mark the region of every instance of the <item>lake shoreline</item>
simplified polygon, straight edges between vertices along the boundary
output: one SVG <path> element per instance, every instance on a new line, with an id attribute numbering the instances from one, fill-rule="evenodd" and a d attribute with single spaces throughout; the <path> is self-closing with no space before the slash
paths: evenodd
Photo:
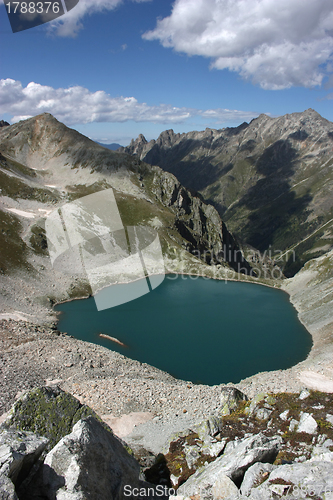
<path id="1" fill-rule="evenodd" d="M 98 312 L 92 296 L 87 302 L 77 302 L 71 306 L 63 304 L 55 308 L 64 312 L 57 327 L 63 332 L 67 332 L 79 339 L 114 349 L 127 356 L 148 363 L 184 380 L 200 381 L 205 384 L 235 383 L 260 371 L 266 370 L 287 369 L 306 358 L 312 346 L 311 336 L 297 318 L 297 313 L 284 293 L 273 292 L 268 288 L 253 287 L 247 288 L 242 286 L 240 281 L 224 282 L 204 278 L 199 276 L 178 275 L 171 276 L 151 294 L 144 294 L 135 300 L 126 303 L 127 296 L 132 296 L 131 287 L 117 288 L 112 293 L 108 310 Z M 100 339 L 95 332 L 101 332 L 118 339 L 129 347 L 127 352 Z M 233 362 L 228 355 L 222 366 L 217 359 L 225 352 L 238 353 Z M 114 295 L 125 298 L 123 305 L 112 308 Z M 158 328 L 159 336 L 154 335 L 152 328 L 148 328 L 146 322 L 148 311 L 150 323 Z M 207 341 L 201 340 L 201 331 L 206 331 Z M 284 346 L 287 341 L 290 345 L 287 353 Z M 182 332 L 180 336 L 175 335 L 175 331 Z M 144 346 L 152 345 L 148 351 Z M 211 350 L 212 343 L 217 349 Z M 276 348 L 271 348 L 272 342 Z"/>
<path id="2" fill-rule="evenodd" d="M 293 292 L 288 286 L 294 282 L 295 277 L 283 280 L 278 283 L 277 279 L 273 285 L 252 277 L 250 278 L 239 279 L 228 277 L 209 276 L 208 272 L 194 273 L 168 271 L 165 273 L 166 277 L 171 275 L 194 276 L 197 278 L 212 279 L 219 281 L 227 281 L 247 283 L 253 283 L 259 285 L 281 290 L 287 294 L 290 302 L 297 312 L 298 319 L 312 337 L 312 347 L 306 359 L 289 368 L 290 369 L 258 373 L 241 381 L 235 385 L 253 395 L 256 391 L 255 387 L 262 389 L 266 386 L 271 387 L 276 393 L 279 383 L 288 393 L 288 386 L 293 387 L 302 388 L 308 386 L 314 389 L 323 390 L 332 381 L 333 387 L 333 377 L 330 371 L 330 365 L 333 364 L 333 322 L 326 328 L 321 329 L 309 322 L 308 317 L 304 315 L 302 310 Z M 87 298 L 92 295 L 87 295 L 83 297 L 77 297 L 67 300 L 57 302 L 57 304 Z M 325 341 L 327 335 L 332 336 L 332 344 L 327 348 Z M 317 373 L 319 372 L 325 378 L 318 380 Z M 273 374 L 276 379 L 276 384 L 271 378 L 269 374 Z M 285 379 L 291 377 L 290 385 Z M 301 284 L 299 292 L 303 292 L 303 287 Z M 305 378 L 303 372 L 308 373 Z"/>

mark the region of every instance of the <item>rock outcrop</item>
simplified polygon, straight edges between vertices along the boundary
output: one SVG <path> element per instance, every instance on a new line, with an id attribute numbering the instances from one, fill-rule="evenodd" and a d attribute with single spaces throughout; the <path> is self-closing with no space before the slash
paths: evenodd
<path id="1" fill-rule="evenodd" d="M 37 436 L 30 432 L 20 432 L 11 429 L 2 431 L 0 435 L 0 499 L 6 498 L 15 500 L 16 496 L 15 488 L 19 488 L 30 472 L 32 468 L 46 448 L 49 439 Z"/>
<path id="2" fill-rule="evenodd" d="M 173 175 L 153 166 L 152 170 L 154 174 L 152 185 L 152 191 L 160 202 L 165 206 L 170 208 L 176 214 L 175 225 L 180 235 L 185 239 L 185 249 L 199 258 L 210 264 L 220 264 L 226 262 L 238 272 L 247 273 L 252 269 L 245 259 L 238 245 L 233 237 L 228 231 L 225 224 L 221 220 L 217 211 L 213 206 L 205 204 L 199 195 L 192 194 L 189 190 L 185 189 Z"/>
<path id="3" fill-rule="evenodd" d="M 61 439 L 45 458 L 40 474 L 42 476 L 39 480 L 43 485 L 43 492 L 47 499 L 76 499 L 89 498 L 99 500 L 103 499 L 122 500 L 126 491 L 144 488 L 148 489 L 149 485 L 140 480 L 140 467 L 138 463 L 125 449 L 109 430 L 94 418 L 90 416 L 78 421 L 70 434 Z M 127 498 L 136 498 L 130 494 Z"/>

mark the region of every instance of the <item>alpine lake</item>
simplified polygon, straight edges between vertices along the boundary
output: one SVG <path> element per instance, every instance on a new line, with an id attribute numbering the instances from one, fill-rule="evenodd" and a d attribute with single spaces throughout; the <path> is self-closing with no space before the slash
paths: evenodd
<path id="1" fill-rule="evenodd" d="M 93 296 L 56 305 L 55 310 L 60 311 L 58 329 L 79 339 L 106 347 L 133 359 L 152 365 L 180 379 L 210 385 L 221 384 L 230 382 L 235 383 L 258 372 L 289 368 L 306 358 L 312 346 L 312 337 L 300 322 L 287 294 L 283 291 L 251 283 L 213 280 L 195 276 L 185 276 L 167 275 L 162 284 L 149 293 L 129 302 L 98 312 Z M 109 339 L 100 337 L 100 333 L 118 339 L 123 345 Z M 130 286 L 120 284 L 112 286 L 121 287 Z"/>

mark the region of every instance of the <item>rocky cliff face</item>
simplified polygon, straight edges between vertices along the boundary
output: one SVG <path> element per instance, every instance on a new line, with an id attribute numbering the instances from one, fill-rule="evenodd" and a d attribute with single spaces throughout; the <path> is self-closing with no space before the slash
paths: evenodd
<path id="1" fill-rule="evenodd" d="M 263 115 L 236 128 L 228 128 L 220 130 L 208 129 L 202 132 L 192 132 L 184 134 L 176 134 L 171 130 L 163 132 L 158 139 L 148 142 L 141 136 L 121 151 L 130 153 L 151 164 L 157 165 L 174 174 L 184 186 L 199 191 L 205 200 L 213 204 L 231 229 L 243 243 L 247 243 L 263 252 L 271 248 L 277 252 L 290 248 L 295 251 L 296 256 L 288 262 L 282 262 L 286 274 L 290 276 L 297 272 L 307 260 L 321 255 L 331 248 L 333 243 L 333 177 L 332 172 L 333 124 L 310 109 L 304 112 L 273 118 Z"/>

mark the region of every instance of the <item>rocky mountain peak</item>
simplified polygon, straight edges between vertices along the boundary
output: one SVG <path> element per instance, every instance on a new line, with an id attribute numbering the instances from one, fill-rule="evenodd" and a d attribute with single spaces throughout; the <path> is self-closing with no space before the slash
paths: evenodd
<path id="1" fill-rule="evenodd" d="M 165 147 L 172 146 L 175 142 L 180 136 L 180 134 L 175 134 L 173 130 L 174 129 L 168 129 L 170 130 L 163 131 L 160 135 L 156 142 L 157 144 L 165 146 Z"/>
<path id="2" fill-rule="evenodd" d="M 143 134 L 139 134 L 139 135 L 136 139 L 132 139 L 130 144 L 129 147 L 131 149 L 132 153 L 138 155 L 139 157 L 141 153 L 148 142 Z M 124 151 L 124 147 L 120 147 L 122 148 L 119 148 L 119 151 Z"/>
<path id="3" fill-rule="evenodd" d="M 3 127 L 9 126 L 11 125 L 7 122 L 3 120 L 0 120 L 0 128 Z"/>
<path id="4" fill-rule="evenodd" d="M 149 142 L 140 152 L 140 159 L 150 164 L 157 165 L 175 175 L 183 185 L 200 193 L 206 201 L 213 204 L 231 229 L 240 240 L 264 252 L 270 246 L 284 252 L 290 247 L 295 248 L 296 255 L 290 273 L 298 271 L 304 262 L 331 249 L 333 244 L 333 228 L 331 224 L 333 209 L 333 177 L 332 170 L 333 124 L 311 108 L 304 111 L 273 117 L 262 114 L 249 123 L 244 123 L 236 127 L 219 130 L 206 129 L 205 131 L 176 134 L 171 130 L 163 131 L 157 140 Z M 123 148 L 126 152 L 134 154 L 131 148 Z"/>

